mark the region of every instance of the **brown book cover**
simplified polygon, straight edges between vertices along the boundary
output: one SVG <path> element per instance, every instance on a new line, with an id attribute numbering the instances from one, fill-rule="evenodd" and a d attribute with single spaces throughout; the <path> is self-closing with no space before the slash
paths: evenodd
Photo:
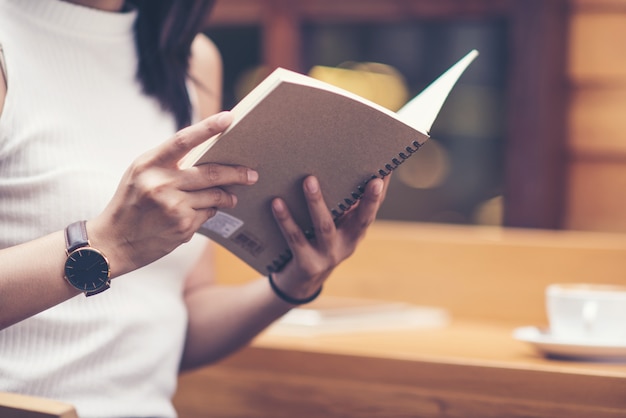
<path id="1" fill-rule="evenodd" d="M 227 130 L 193 150 L 180 165 L 185 166 L 210 162 L 247 166 L 259 172 L 259 180 L 254 186 L 230 186 L 228 190 L 237 195 L 238 203 L 234 209 L 221 209 L 198 230 L 227 249 L 262 274 L 279 270 L 292 256 L 271 211 L 270 202 L 275 197 L 283 197 L 297 223 L 309 235 L 311 225 L 301 183 L 308 174 L 317 176 L 330 211 L 337 217 L 359 200 L 364 185 L 375 176 L 384 177 L 411 155 L 428 139 L 428 131 L 451 89 L 477 53 L 472 51 L 403 108 L 396 113 L 349 92 L 304 75 L 280 68 L 272 73 L 231 110 L 235 119 Z"/>

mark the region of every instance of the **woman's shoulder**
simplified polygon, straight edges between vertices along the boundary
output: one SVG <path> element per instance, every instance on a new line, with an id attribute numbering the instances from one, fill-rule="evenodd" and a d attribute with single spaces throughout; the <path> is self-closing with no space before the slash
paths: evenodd
<path id="1" fill-rule="evenodd" d="M 190 69 L 190 79 L 194 86 L 196 91 L 199 109 L 201 118 L 204 118 L 221 110 L 222 86 L 222 62 L 221 55 L 216 45 L 205 34 L 198 34 L 193 42 L 191 48 Z"/>
<path id="2" fill-rule="evenodd" d="M 210 69 L 216 66 L 221 66 L 221 55 L 219 50 L 215 44 L 207 35 L 201 33 L 197 35 L 192 43 L 191 50 L 193 62 L 197 65 L 204 67 L 204 69 Z"/>

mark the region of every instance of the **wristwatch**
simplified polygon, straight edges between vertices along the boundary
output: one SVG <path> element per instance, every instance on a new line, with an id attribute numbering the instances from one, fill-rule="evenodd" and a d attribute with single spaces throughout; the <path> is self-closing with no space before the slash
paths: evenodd
<path id="1" fill-rule="evenodd" d="M 86 225 L 86 221 L 78 221 L 67 226 L 65 230 L 66 251 L 67 257 L 64 268 L 65 278 L 73 287 L 83 292 L 87 296 L 91 296 L 102 292 L 106 290 L 110 287 L 110 265 L 108 260 L 103 253 L 90 245 L 87 234 Z"/>

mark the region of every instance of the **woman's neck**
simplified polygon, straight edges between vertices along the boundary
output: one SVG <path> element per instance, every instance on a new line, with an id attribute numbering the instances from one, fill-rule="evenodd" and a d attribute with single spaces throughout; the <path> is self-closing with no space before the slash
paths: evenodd
<path id="1" fill-rule="evenodd" d="M 63 0 L 73 3 L 88 7 L 111 12 L 118 12 L 122 10 L 124 6 L 125 0 Z"/>

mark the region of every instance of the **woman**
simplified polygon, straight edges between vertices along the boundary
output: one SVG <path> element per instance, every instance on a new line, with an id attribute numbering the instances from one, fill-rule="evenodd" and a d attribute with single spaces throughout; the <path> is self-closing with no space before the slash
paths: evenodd
<path id="1" fill-rule="evenodd" d="M 313 243 L 306 240 L 280 199 L 273 201 L 273 212 L 295 255 L 290 263 L 272 278 L 283 295 L 275 294 L 265 277 L 239 287 L 220 287 L 214 283 L 210 245 L 194 231 L 220 208 L 236 206 L 237 198 L 220 187 L 235 184 L 253 187 L 259 175 L 251 169 L 211 164 L 181 171 L 176 163 L 194 146 L 225 129 L 232 119 L 228 112 L 217 113 L 220 108 L 221 62 L 215 46 L 199 32 L 212 2 L 203 1 L 105 0 L 40 1 L 0 0 L 0 43 L 4 49 L 0 84 L 0 390 L 49 397 L 76 405 L 80 417 L 176 416 L 171 403 L 179 370 L 211 363 L 235 351 L 296 304 L 313 298 L 335 266 L 351 254 L 373 219 L 385 193 L 382 180 L 371 181 L 360 203 L 334 226 L 315 177 L 307 178 L 303 186 L 318 237 Z M 112 283 L 105 279 L 82 292 L 63 276 L 87 277 L 94 264 L 77 266 L 71 255 L 76 248 L 87 251 L 109 270 Z"/>

